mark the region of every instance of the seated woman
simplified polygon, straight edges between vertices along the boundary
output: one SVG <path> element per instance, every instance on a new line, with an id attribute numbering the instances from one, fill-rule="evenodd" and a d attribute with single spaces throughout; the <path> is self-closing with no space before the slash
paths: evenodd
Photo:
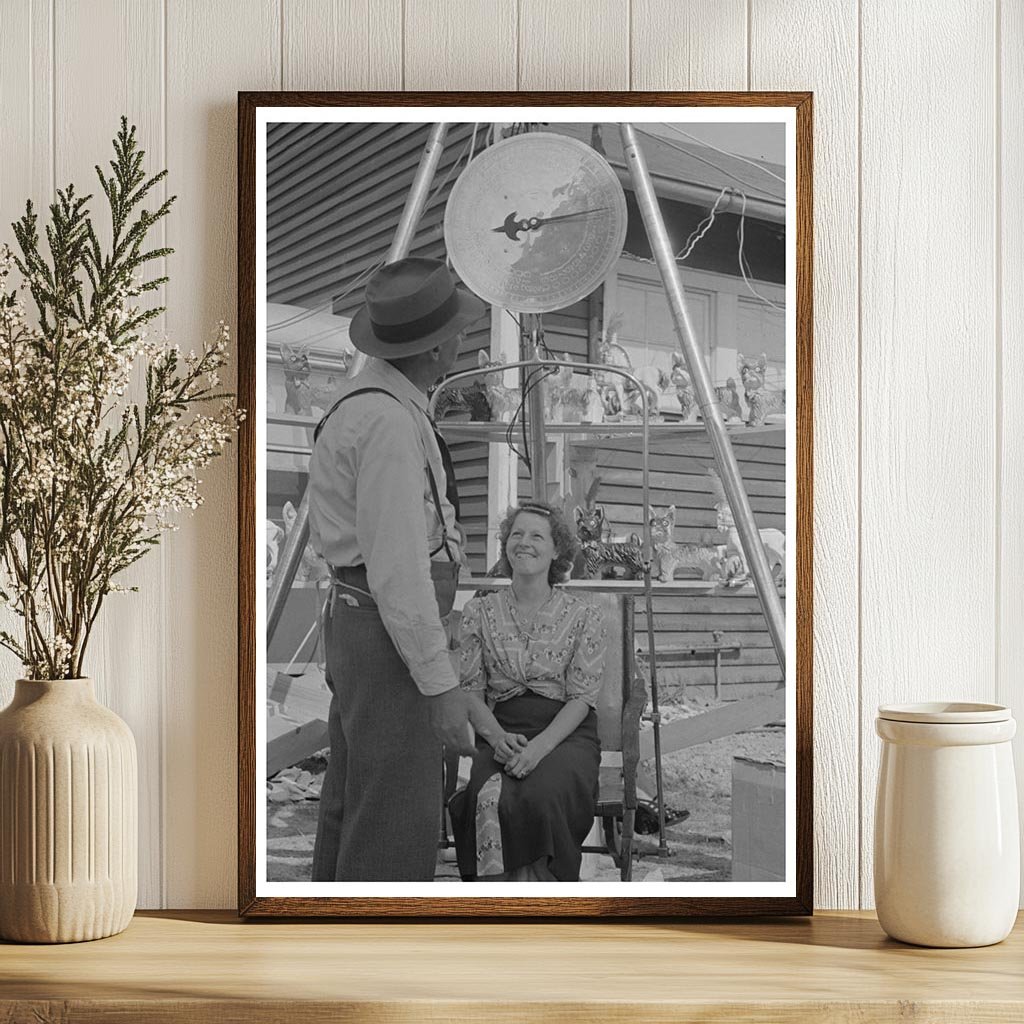
<path id="1" fill-rule="evenodd" d="M 468 787 L 453 796 L 450 806 L 460 872 L 466 881 L 579 881 L 583 843 L 593 823 L 597 799 L 600 756 L 595 706 L 602 682 L 606 632 L 601 611 L 583 598 L 554 586 L 565 578 L 575 556 L 576 540 L 560 511 L 541 503 L 528 503 L 510 511 L 500 528 L 503 567 L 512 578 L 511 587 L 470 599 L 461 614 L 461 684 L 475 695 L 471 717 L 479 738 Z"/>

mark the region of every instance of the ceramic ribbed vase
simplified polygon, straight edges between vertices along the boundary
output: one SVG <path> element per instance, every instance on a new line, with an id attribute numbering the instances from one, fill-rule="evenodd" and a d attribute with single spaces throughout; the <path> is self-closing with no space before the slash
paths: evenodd
<path id="1" fill-rule="evenodd" d="M 131 920 L 137 897 L 137 761 L 133 734 L 119 717 L 96 701 L 91 679 L 53 680 L 17 680 L 13 702 L 0 713 L 0 938 L 22 942 L 55 943 L 97 939 L 122 931 Z"/>

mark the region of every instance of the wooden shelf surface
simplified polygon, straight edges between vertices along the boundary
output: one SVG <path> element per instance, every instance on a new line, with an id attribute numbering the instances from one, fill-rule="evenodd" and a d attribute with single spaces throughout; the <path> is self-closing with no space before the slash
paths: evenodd
<path id="1" fill-rule="evenodd" d="M 932 950 L 902 945 L 886 938 L 871 913 L 823 912 L 814 917 L 736 922 L 376 922 L 239 921 L 232 911 L 140 912 L 124 934 L 96 942 L 58 946 L 0 945 L 0 1018 L 1 1022 L 187 1021 L 194 1024 L 246 1021 L 357 1022 L 483 1021 L 522 1024 L 535 1021 L 601 1022 L 723 1021 L 768 1024 L 789 1021 L 871 1024 L 884 1021 L 1004 1023 L 1024 1021 L 1024 918 L 1006 942 L 982 949 Z"/>

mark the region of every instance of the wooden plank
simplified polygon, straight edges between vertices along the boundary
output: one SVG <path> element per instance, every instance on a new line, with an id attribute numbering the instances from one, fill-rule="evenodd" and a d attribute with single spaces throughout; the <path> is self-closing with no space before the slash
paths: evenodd
<path id="1" fill-rule="evenodd" d="M 1020 254 L 1024 249 L 1024 198 L 1019 183 L 1024 180 L 1024 148 L 1021 144 L 1021 126 L 1024 122 L 1024 5 L 1002 3 L 1000 32 L 1001 108 L 996 112 L 1003 130 L 1000 153 L 1001 167 L 998 177 L 1000 210 L 999 247 L 996 257 L 1002 295 L 999 311 L 1001 375 L 1000 471 L 1001 507 L 999 590 L 999 640 L 995 700 L 1018 710 L 1024 705 L 1024 679 L 1019 668 L 1024 662 L 1024 589 L 1019 585 L 1024 576 L 1024 489 L 1024 397 L 1016 383 L 1024 378 L 1024 279 L 1020 272 Z M 1017 779 L 1024 780 L 1024 746 L 1018 741 L 1014 747 Z"/>
<path id="2" fill-rule="evenodd" d="M 303 4 L 282 4 L 283 47 L 282 87 L 287 90 L 395 90 L 401 88 L 402 74 L 401 52 L 402 0 L 304 0 Z"/>
<path id="3" fill-rule="evenodd" d="M 281 921 L 255 926 L 232 911 L 176 912 L 136 917 L 126 933 L 106 944 L 101 956 L 93 943 L 6 946 L 0 1010 L 12 1022 L 61 1019 L 89 1024 L 120 1019 L 205 1024 L 295 1019 L 297 1005 L 306 1024 L 341 1024 L 456 1020 L 470 1024 L 571 1024 L 598 1019 L 613 1024 L 682 1022 L 879 1024 L 914 1019 L 932 1024 L 1010 1024 L 1024 1013 L 1024 987 L 1018 967 L 1024 954 L 1024 923 L 1004 943 L 977 950 L 916 950 L 887 942 L 873 915 L 826 912 L 804 920 L 717 921 L 477 922 Z M 495 985 L 494 950 L 516 948 Z"/>
<path id="4" fill-rule="evenodd" d="M 663 755 L 723 737 L 757 728 L 768 723 L 785 719 L 785 689 L 781 688 L 769 694 L 747 698 L 741 701 L 715 708 L 702 714 L 663 725 L 661 731 L 661 747 Z M 641 734 L 641 758 L 652 757 L 654 752 L 653 733 Z"/>
<path id="5" fill-rule="evenodd" d="M 859 906 L 859 868 L 865 850 L 859 828 L 861 809 L 857 803 L 862 748 L 872 757 L 873 731 L 862 736 L 859 712 L 859 578 L 858 525 L 860 448 L 858 396 L 858 217 L 858 9 L 854 6 L 817 0 L 799 5 L 751 5 L 751 88 L 811 89 L 815 95 L 814 164 L 814 221 L 817 238 L 824 240 L 815 250 L 814 298 L 816 405 L 826 413 L 815 418 L 814 558 L 815 820 L 815 900 L 822 907 Z M 875 75 L 894 57 L 885 55 L 878 38 L 873 62 L 865 65 L 866 74 Z M 873 122 L 877 146 L 888 130 Z M 793 39 L 815 40 L 814 45 L 792 46 Z M 878 464 L 871 449 L 864 449 L 870 463 Z M 873 600 L 885 603 L 882 592 Z"/>
<path id="6" fill-rule="evenodd" d="M 516 59 L 517 37 L 516 4 L 510 0 L 461 0 L 456 5 L 447 0 L 418 0 L 412 4 L 405 4 L 403 88 L 441 90 L 510 90 L 516 88 Z"/>
<path id="7" fill-rule="evenodd" d="M 750 88 L 747 79 L 747 3 L 743 0 L 632 0 L 631 88 L 639 90 L 736 90 Z"/>
<path id="8" fill-rule="evenodd" d="M 175 844 L 166 864 L 166 906 L 221 906 L 234 904 L 236 869 L 236 658 L 238 566 L 236 516 L 237 445 L 229 445 L 227 453 L 203 473 L 204 505 L 170 537 L 166 547 L 173 598 L 168 601 L 164 633 L 169 686 L 165 730 L 174 742 L 173 763 L 165 775 L 166 827 Z M 176 155 L 171 187 L 181 197 L 168 222 L 168 240 L 176 249 L 168 292 L 168 327 L 171 337 L 186 346 L 194 339 L 211 337 L 220 318 L 233 322 L 236 311 L 236 92 L 279 88 L 281 80 L 280 9 L 275 0 L 224 0 L 213 5 L 196 0 L 169 0 L 166 15 L 166 127 L 168 152 Z M 234 378 L 234 363 L 221 374 L 228 382 Z"/>
<path id="9" fill-rule="evenodd" d="M 873 0 L 861 6 L 862 127 L 861 452 L 861 727 L 864 757 L 860 776 L 862 851 L 871 850 L 878 754 L 872 721 L 879 703 L 935 699 L 937 688 L 945 700 L 989 701 L 994 695 L 996 548 L 995 471 L 997 456 L 990 412 L 996 403 L 994 233 L 999 214 L 993 199 L 995 136 L 994 7 L 947 3 L 928 9 L 891 0 Z M 862 857 L 861 905 L 872 904 L 870 857 Z M 931 258 L 942 253 L 978 254 L 966 260 Z M 942 216 L 936 216 L 935 196 L 942 196 Z M 913 628 L 909 628 L 904 610 L 913 608 Z M 949 388 L 952 367 L 957 385 Z"/>
<path id="10" fill-rule="evenodd" d="M 107 169 L 122 112 L 138 129 L 139 147 L 146 151 L 146 168 L 150 175 L 166 167 L 162 111 L 162 6 L 159 0 L 115 0 L 101 5 L 65 0 L 54 5 L 54 48 L 59 57 L 54 72 L 55 176 L 60 188 L 73 181 L 79 194 L 94 194 L 90 206 L 101 244 L 110 245 L 110 212 L 94 172 L 96 163 Z M 156 908 L 165 904 L 164 869 L 167 850 L 162 793 L 166 762 L 164 709 L 168 675 L 162 643 L 167 573 L 163 549 L 150 553 L 118 578 L 119 585 L 139 588 L 137 593 L 107 596 L 86 654 L 85 673 L 94 677 L 98 699 L 122 717 L 134 732 L 138 753 L 139 787 L 139 906 Z M 126 396 L 129 401 L 145 401 L 145 386 L 142 372 L 137 373 Z M 167 243 L 166 225 L 161 225 L 148 237 L 146 248 L 156 248 Z M 157 261 L 146 270 L 150 278 L 163 275 L 165 261 Z M 162 305 L 166 297 L 162 292 L 142 298 L 146 305 Z M 167 196 L 167 187 L 160 186 L 151 194 L 155 205 Z M 162 318 L 150 327 L 157 333 L 166 328 Z"/>
<path id="11" fill-rule="evenodd" d="M 625 0 L 563 0 L 557 4 L 544 0 L 520 0 L 519 89 L 574 90 L 624 90 L 630 88 L 629 9 Z"/>

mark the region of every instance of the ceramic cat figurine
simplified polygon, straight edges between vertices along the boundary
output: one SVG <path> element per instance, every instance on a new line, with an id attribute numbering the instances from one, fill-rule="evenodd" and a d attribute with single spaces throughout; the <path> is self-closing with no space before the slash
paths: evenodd
<path id="1" fill-rule="evenodd" d="M 731 509 L 726 501 L 715 504 L 718 530 L 727 534 L 727 541 L 725 547 L 727 557 L 738 559 L 740 566 L 739 578 L 743 581 L 750 579 L 750 569 L 739 536 Z M 759 529 L 759 533 L 771 573 L 777 582 L 784 582 L 786 569 L 786 538 L 783 532 L 774 528 Z"/>
<path id="2" fill-rule="evenodd" d="M 584 570 L 587 579 L 636 579 L 643 575 L 643 568 L 640 539 L 635 533 L 617 538 L 613 536 L 602 506 L 597 505 L 587 508 L 576 506 L 575 515 L 578 536 L 584 554 Z"/>
<path id="3" fill-rule="evenodd" d="M 674 541 L 676 507 L 672 505 L 662 513 L 649 506 L 648 513 L 654 557 L 652 572 L 662 582 L 672 582 L 676 569 L 687 568 L 700 570 L 702 580 L 717 580 L 723 577 L 722 557 L 716 547 L 692 544 L 680 544 Z"/>
<path id="4" fill-rule="evenodd" d="M 312 415 L 313 396 L 309 380 L 311 369 L 308 355 L 309 345 L 292 346 L 282 342 L 279 347 L 284 367 L 286 397 L 285 412 L 303 415 Z"/>
<path id="5" fill-rule="evenodd" d="M 768 415 L 785 412 L 785 389 L 770 389 L 765 387 L 765 376 L 767 368 L 766 355 L 762 353 L 757 359 L 751 359 L 739 353 L 737 360 L 738 368 L 744 389 L 746 401 L 749 408 L 748 427 L 763 424 Z"/>
<path id="6" fill-rule="evenodd" d="M 670 384 L 675 387 L 677 398 L 679 402 L 684 422 L 690 422 L 694 419 L 697 406 L 695 391 L 682 354 L 678 352 L 673 352 L 672 359 L 672 368 L 669 375 Z"/>
<path id="7" fill-rule="evenodd" d="M 510 421 L 520 408 L 522 396 L 519 388 L 507 386 L 501 383 L 501 376 L 497 373 L 490 373 L 484 378 L 486 395 L 492 419 L 496 421 Z M 478 365 L 482 368 L 500 368 L 504 361 L 501 357 L 492 361 L 485 350 L 480 350 L 478 357 Z"/>
<path id="8" fill-rule="evenodd" d="M 720 406 L 724 422 L 729 422 L 733 420 L 743 421 L 743 415 L 736 380 L 732 377 L 728 377 L 725 386 L 719 386 L 715 388 L 715 393 Z"/>

